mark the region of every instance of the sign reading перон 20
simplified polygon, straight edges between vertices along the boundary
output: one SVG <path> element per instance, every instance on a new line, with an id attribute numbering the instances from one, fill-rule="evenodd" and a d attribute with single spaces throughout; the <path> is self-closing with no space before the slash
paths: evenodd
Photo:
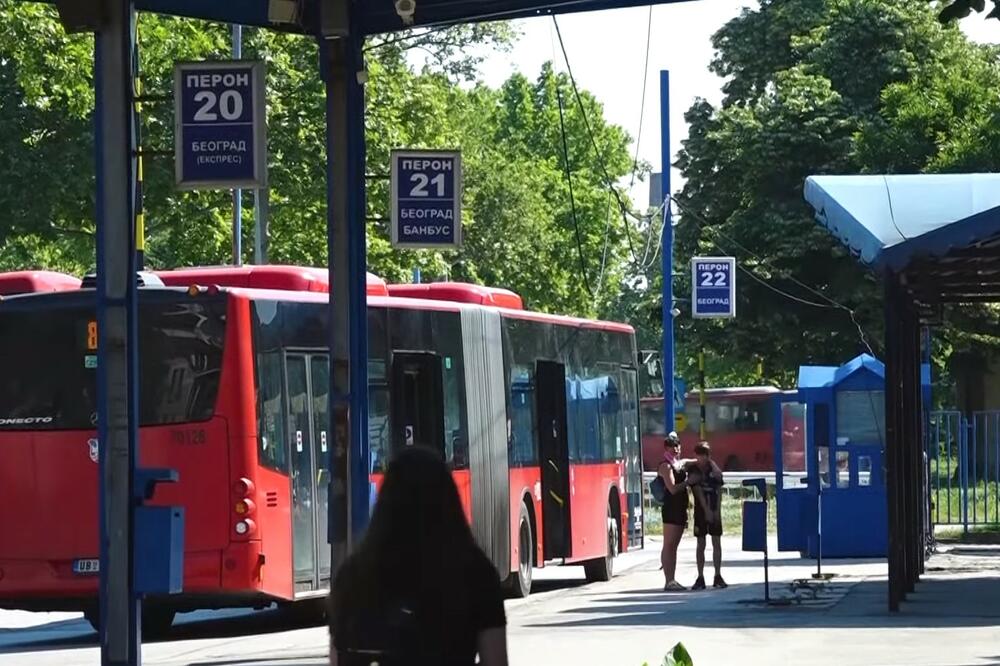
<path id="1" fill-rule="evenodd" d="M 266 183 L 266 150 L 265 85 L 263 63 L 250 61 L 177 62 L 174 73 L 175 123 L 175 169 L 177 186 L 182 189 L 227 189 L 264 187 Z"/>
<path id="2" fill-rule="evenodd" d="M 461 245 L 462 167 L 460 153 L 453 151 L 426 151 L 398 150 L 391 153 L 391 241 L 395 248 L 455 248 Z"/>

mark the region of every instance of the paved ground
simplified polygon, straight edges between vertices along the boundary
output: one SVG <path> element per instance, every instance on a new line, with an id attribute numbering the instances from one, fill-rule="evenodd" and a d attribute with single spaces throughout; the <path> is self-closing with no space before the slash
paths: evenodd
<path id="1" fill-rule="evenodd" d="M 611 583 L 584 585 L 579 568 L 552 568 L 538 573 L 538 592 L 528 599 L 507 602 L 512 666 L 639 666 L 645 662 L 656 666 L 672 644 L 683 640 L 699 665 L 806 664 L 849 666 L 1000 666 L 1000 547 L 957 547 L 930 560 L 927 576 L 901 614 L 890 616 L 885 609 L 885 564 L 878 561 L 839 562 L 823 568 L 838 575 L 827 585 L 793 588 L 791 581 L 810 577 L 815 563 L 782 556 L 771 560 L 772 596 L 787 605 L 764 606 L 760 557 L 737 552 L 738 539 L 727 539 L 726 576 L 733 585 L 728 590 L 675 594 L 663 594 L 655 542 L 647 551 L 627 554 L 618 561 L 619 574 Z M 144 646 L 144 664 L 161 666 L 314 666 L 325 662 L 327 635 L 324 627 L 303 626 L 277 612 L 253 613 L 199 613 L 181 617 L 169 640 Z M 0 666 L 67 666 L 99 663 L 94 634 L 78 616 L 0 612 Z M 693 581 L 693 542 L 685 539 L 681 580 Z"/>

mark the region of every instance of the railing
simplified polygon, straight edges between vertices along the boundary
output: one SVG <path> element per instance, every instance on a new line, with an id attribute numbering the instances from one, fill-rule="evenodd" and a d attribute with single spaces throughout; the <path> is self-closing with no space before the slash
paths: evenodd
<path id="1" fill-rule="evenodd" d="M 931 522 L 937 525 L 961 525 L 966 531 L 970 525 L 1000 525 L 1000 411 L 977 411 L 967 416 L 957 410 L 931 412 L 925 446 L 927 460 L 927 488 Z"/>

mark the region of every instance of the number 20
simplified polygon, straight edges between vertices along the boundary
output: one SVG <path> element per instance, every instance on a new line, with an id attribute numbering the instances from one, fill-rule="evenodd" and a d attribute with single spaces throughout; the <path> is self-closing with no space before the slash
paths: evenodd
<path id="1" fill-rule="evenodd" d="M 727 273 L 720 271 L 716 272 L 706 271 L 702 271 L 701 274 L 702 277 L 700 286 L 707 287 L 723 287 L 727 286 Z"/>
<path id="2" fill-rule="evenodd" d="M 233 90 L 225 90 L 219 97 L 213 91 L 201 91 L 194 95 L 194 102 L 202 105 L 194 115 L 194 122 L 210 122 L 218 120 L 218 116 L 213 109 L 218 102 L 218 108 L 224 120 L 231 121 L 239 119 L 243 112 L 243 100 L 241 95 Z"/>

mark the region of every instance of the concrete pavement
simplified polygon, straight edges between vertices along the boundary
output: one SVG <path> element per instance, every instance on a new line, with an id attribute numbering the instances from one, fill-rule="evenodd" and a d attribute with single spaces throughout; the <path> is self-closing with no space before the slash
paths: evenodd
<path id="1" fill-rule="evenodd" d="M 838 575 L 827 585 L 793 588 L 792 581 L 809 577 L 816 564 L 785 555 L 774 555 L 771 571 L 773 597 L 785 600 L 786 606 L 764 606 L 760 556 L 738 552 L 739 539 L 727 538 L 725 571 L 730 589 L 668 594 L 662 592 L 662 575 L 658 570 L 658 542 L 652 541 L 647 550 L 622 555 L 616 576 L 610 583 L 584 584 L 580 568 L 554 567 L 536 572 L 537 592 L 528 599 L 507 601 L 509 647 L 513 666 L 657 665 L 674 642 L 683 641 L 699 666 L 707 664 L 941 666 L 1000 666 L 1000 547 L 956 548 L 931 560 L 925 580 L 899 616 L 886 612 L 885 565 L 880 561 L 827 562 L 823 569 Z M 326 627 L 304 626 L 274 611 L 189 614 L 181 617 L 169 640 L 144 646 L 144 663 L 159 666 L 312 666 L 324 663 L 328 649 Z M 93 633 L 78 616 L 0 613 L 0 666 L 65 666 L 99 664 Z M 693 538 L 682 543 L 680 579 L 690 584 L 694 577 Z"/>

